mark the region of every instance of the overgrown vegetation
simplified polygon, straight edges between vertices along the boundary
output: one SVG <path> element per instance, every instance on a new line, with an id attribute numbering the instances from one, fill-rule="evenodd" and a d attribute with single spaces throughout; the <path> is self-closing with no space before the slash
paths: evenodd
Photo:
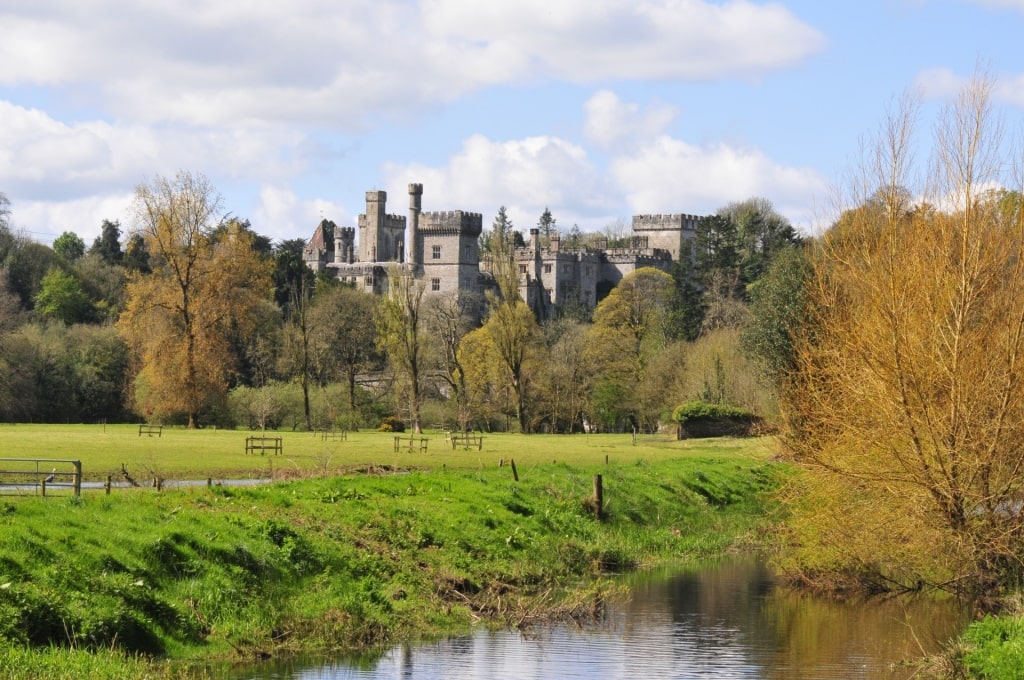
<path id="1" fill-rule="evenodd" d="M 991 596 L 1018 585 L 1024 572 L 1024 516 L 1020 483 L 1024 454 L 1024 258 L 1020 257 L 1024 228 L 1021 193 L 990 188 L 1011 181 L 1003 172 L 1019 159 L 1000 137 L 1001 127 L 992 107 L 992 83 L 982 77 L 967 86 L 936 129 L 937 145 L 926 188 L 911 185 L 914 104 L 899 109 L 882 130 L 864 181 L 853 188 L 878 187 L 869 195 L 855 192 L 855 204 L 816 245 L 804 316 L 795 345 L 795 370 L 785 379 L 782 394 L 789 451 L 805 471 L 787 495 L 793 514 L 785 538 L 784 565 L 794 577 L 815 585 L 900 590 L 932 587 Z"/>

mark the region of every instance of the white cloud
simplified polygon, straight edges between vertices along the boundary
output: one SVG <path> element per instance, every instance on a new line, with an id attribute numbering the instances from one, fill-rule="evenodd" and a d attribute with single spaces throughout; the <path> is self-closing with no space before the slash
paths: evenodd
<path id="1" fill-rule="evenodd" d="M 967 0 L 970 2 L 986 7 L 1001 9 L 1005 8 L 1010 9 L 1015 9 L 1020 11 L 1024 11 L 1024 0 Z"/>
<path id="2" fill-rule="evenodd" d="M 525 231 L 534 226 L 546 206 L 551 208 L 559 225 L 571 226 L 573 222 L 605 219 L 618 203 L 617 197 L 598 169 L 594 167 L 583 148 L 556 137 L 542 136 L 499 142 L 492 141 L 481 135 L 473 135 L 465 141 L 461 150 L 443 167 L 433 168 L 422 165 L 390 165 L 385 168 L 386 184 L 391 205 L 400 205 L 399 211 L 405 210 L 408 183 L 419 182 L 424 185 L 423 207 L 425 211 L 455 210 L 459 209 L 482 213 L 485 229 L 489 226 L 499 207 L 505 205 L 516 228 Z"/>
<path id="3" fill-rule="evenodd" d="M 537 0 L 468 3 L 461 0 L 351 0 L 340 3 L 321 0 L 294 0 L 288 3 L 225 3 L 212 0 L 181 0 L 169 3 L 148 2 L 36 0 L 30 8 L 0 9 L 6 39 L 0 43 L 0 84 L 71 87 L 75 98 L 123 120 L 181 122 L 204 125 L 257 121 L 304 121 L 336 129 L 352 130 L 383 117 L 408 117 L 427 107 L 451 101 L 482 86 L 549 78 L 584 83 L 616 78 L 684 80 L 758 76 L 793 64 L 822 49 L 824 37 L 777 2 L 764 5 L 742 0 L 720 4 L 699 0 Z"/>
<path id="4" fill-rule="evenodd" d="M 33 225 L 28 233 L 29 238 L 48 245 L 63 232 L 70 231 L 78 234 L 89 247 L 100 233 L 103 220 L 120 221 L 123 234 L 127 234 L 130 225 L 125 220 L 133 197 L 132 193 L 120 194 L 89 196 L 67 201 L 25 201 L 12 206 L 14 230 L 18 230 L 21 225 Z"/>
<path id="5" fill-rule="evenodd" d="M 825 43 L 822 33 L 803 23 L 780 3 L 756 4 L 745 0 L 717 3 L 695 0 L 563 0 L 518 0 L 514 2 L 464 2 L 460 0 L 424 0 L 424 19 L 431 33 L 501 47 L 509 54 L 518 54 L 538 74 L 584 83 L 617 78 L 683 80 L 703 80 L 725 77 L 755 77 L 797 62 L 821 50 Z"/>
<path id="6" fill-rule="evenodd" d="M 299 238 L 310 238 L 321 219 L 329 219 L 342 226 L 354 226 L 354 221 L 351 215 L 341 204 L 322 199 L 302 200 L 289 188 L 279 186 L 263 185 L 260 190 L 258 203 L 253 214 L 253 227 L 256 232 L 276 240 Z"/>
<path id="7" fill-rule="evenodd" d="M 138 125 L 117 126 L 98 121 L 66 124 L 39 110 L 20 107 L 0 100 L 0 189 L 10 198 L 15 218 L 45 231 L 71 229 L 99 229 L 100 222 L 93 219 L 98 212 L 88 206 L 102 206 L 105 211 L 118 202 L 108 197 L 122 195 L 155 175 L 170 176 L 183 169 L 208 175 L 215 186 L 237 180 L 280 181 L 305 169 L 319 150 L 304 133 L 279 126 L 253 125 L 217 130 L 168 126 L 146 127 Z M 101 218 L 126 220 L 127 214 L 105 212 Z M 238 213 L 242 206 L 226 205 L 227 210 Z M 72 218 L 72 211 L 80 211 L 81 216 Z"/>
<path id="8" fill-rule="evenodd" d="M 915 79 L 914 86 L 924 97 L 932 99 L 946 99 L 954 97 L 962 90 L 968 80 L 945 68 L 932 68 L 920 72 Z"/>
<path id="9" fill-rule="evenodd" d="M 765 197 L 772 201 L 776 208 L 797 226 L 809 226 L 815 217 L 807 213 L 816 196 L 824 195 L 826 184 L 814 170 L 782 166 L 755 149 L 741 149 L 719 144 L 697 147 L 669 137 L 662 137 L 633 155 L 619 157 L 612 162 L 610 172 L 626 195 L 629 204 L 635 214 L 667 213 L 710 214 L 729 203 L 751 197 Z"/>
<path id="10" fill-rule="evenodd" d="M 615 93 L 607 90 L 601 90 L 593 95 L 585 104 L 586 118 L 583 135 L 600 149 L 608 151 L 638 146 L 646 143 L 660 135 L 679 113 L 674 107 L 667 105 L 656 105 L 642 111 L 638 104 L 622 102 Z"/>

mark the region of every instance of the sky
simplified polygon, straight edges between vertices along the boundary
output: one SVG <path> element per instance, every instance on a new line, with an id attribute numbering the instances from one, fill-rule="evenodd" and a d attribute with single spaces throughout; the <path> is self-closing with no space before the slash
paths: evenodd
<path id="1" fill-rule="evenodd" d="M 43 244 L 70 230 L 91 244 L 106 218 L 132 232 L 132 194 L 139 184 L 185 172 L 207 176 L 223 198 L 223 212 L 250 221 L 254 230 L 277 241 L 310 237 L 321 218 L 354 227 L 368 190 L 387 190 L 389 213 L 408 213 L 407 184 L 423 183 L 423 211 L 465 210 L 482 213 L 485 229 L 504 205 L 516 229 L 529 230 L 547 207 L 561 230 L 597 231 L 639 213 L 709 214 L 747 197 L 765 198 L 803 233 L 816 233 L 834 217 L 831 197 L 895 102 L 908 91 L 921 99 L 923 125 L 980 69 L 995 80 L 994 100 L 1014 131 L 1024 119 L 1024 0 L 729 0 L 133 0 L 0 0 L 0 191 L 9 198 L 13 227 Z"/>

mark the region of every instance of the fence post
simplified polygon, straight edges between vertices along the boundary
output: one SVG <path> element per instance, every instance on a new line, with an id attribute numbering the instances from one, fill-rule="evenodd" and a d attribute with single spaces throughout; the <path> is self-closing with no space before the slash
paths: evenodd
<path id="1" fill-rule="evenodd" d="M 74 484 L 74 492 L 75 496 L 81 496 L 81 478 L 82 476 L 81 461 L 72 461 L 75 469 L 73 482 Z"/>
<path id="2" fill-rule="evenodd" d="M 598 474 L 594 477 L 593 485 L 595 504 L 595 518 L 600 520 L 603 514 L 603 484 L 602 475 Z"/>

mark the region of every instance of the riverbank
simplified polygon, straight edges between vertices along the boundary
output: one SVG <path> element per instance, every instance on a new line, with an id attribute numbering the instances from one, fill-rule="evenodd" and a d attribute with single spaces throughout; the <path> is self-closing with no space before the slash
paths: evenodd
<path id="1" fill-rule="evenodd" d="M 21 498 L 0 500 L 0 635 L 6 641 L 0 659 L 0 674 L 9 678 L 187 677 L 197 668 L 299 654 L 328 655 L 378 649 L 395 641 L 464 631 L 474 625 L 526 626 L 535 621 L 590 616 L 613 581 L 601 577 L 668 560 L 696 559 L 722 553 L 751 538 L 765 518 L 765 492 L 774 487 L 778 469 L 766 458 L 763 442 L 753 441 L 750 447 L 697 455 L 678 448 L 672 457 L 607 464 L 536 463 L 513 470 L 510 465 L 453 470 L 445 467 L 282 482 L 259 488 L 217 487 L 169 491 L 141 490 L 60 498 Z M 603 517 L 595 518 L 594 476 L 601 475 L 604 495 Z"/>

